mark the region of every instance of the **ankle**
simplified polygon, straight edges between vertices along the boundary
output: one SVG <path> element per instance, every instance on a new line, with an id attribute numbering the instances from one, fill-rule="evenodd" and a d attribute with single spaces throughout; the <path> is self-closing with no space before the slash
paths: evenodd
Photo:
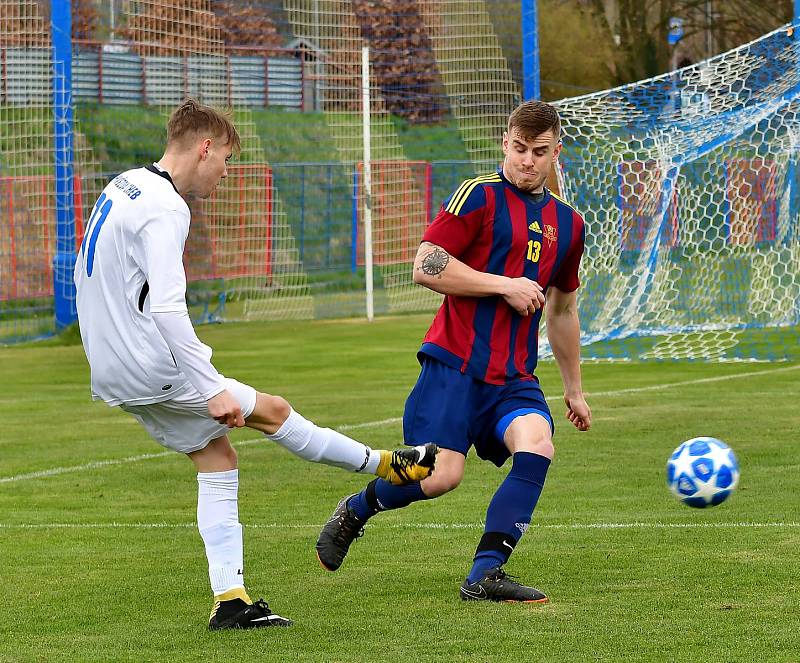
<path id="1" fill-rule="evenodd" d="M 219 601 L 220 602 L 238 599 L 242 600 L 249 605 L 253 603 L 244 587 L 240 586 L 226 590 L 227 591 L 215 595 L 214 598 L 215 602 Z"/>
<path id="2" fill-rule="evenodd" d="M 470 584 L 480 581 L 486 574 L 489 571 L 502 565 L 505 561 L 501 555 L 485 555 L 476 557 L 467 579 Z"/>

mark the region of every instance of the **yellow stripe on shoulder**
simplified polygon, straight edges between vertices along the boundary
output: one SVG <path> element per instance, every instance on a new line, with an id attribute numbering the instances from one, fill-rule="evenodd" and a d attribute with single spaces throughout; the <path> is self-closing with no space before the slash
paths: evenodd
<path id="1" fill-rule="evenodd" d="M 451 196 L 450 202 L 446 208 L 446 211 L 450 212 L 450 208 L 460 196 L 464 189 L 468 187 L 473 180 L 469 179 L 462 182 L 456 190 L 452 197 Z"/>
<path id="2" fill-rule="evenodd" d="M 574 211 L 579 214 L 581 213 L 570 203 L 563 198 L 552 191 L 550 191 L 550 194 L 559 201 L 571 208 Z"/>
<path id="3" fill-rule="evenodd" d="M 454 209 L 458 206 L 461 201 L 465 200 L 465 193 L 468 197 L 468 191 L 472 190 L 476 184 L 497 176 L 496 172 L 490 174 L 466 180 L 461 184 L 452 197 L 445 211 L 455 214 Z"/>
<path id="4" fill-rule="evenodd" d="M 485 183 L 499 182 L 502 181 L 497 172 L 467 180 L 461 185 L 454 195 L 446 209 L 449 212 L 455 215 L 458 215 L 464 204 L 474 189 L 479 185 Z"/>

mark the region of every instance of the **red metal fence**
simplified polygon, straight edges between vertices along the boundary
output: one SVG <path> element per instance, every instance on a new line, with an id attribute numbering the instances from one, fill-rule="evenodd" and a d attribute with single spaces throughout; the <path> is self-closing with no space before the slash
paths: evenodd
<path id="1" fill-rule="evenodd" d="M 229 174 L 225 184 L 206 201 L 191 203 L 193 219 L 184 257 L 188 280 L 193 281 L 207 279 L 226 279 L 253 276 L 268 276 L 272 273 L 273 209 L 272 170 L 266 163 L 229 166 Z M 50 176 L 1 176 L 0 181 L 0 301 L 53 296 L 52 262 L 55 246 L 55 217 L 54 178 Z M 76 221 L 75 246 L 77 251 L 83 238 L 83 222 L 91 208 L 84 199 L 85 183 L 77 174 L 73 180 L 74 212 Z"/>

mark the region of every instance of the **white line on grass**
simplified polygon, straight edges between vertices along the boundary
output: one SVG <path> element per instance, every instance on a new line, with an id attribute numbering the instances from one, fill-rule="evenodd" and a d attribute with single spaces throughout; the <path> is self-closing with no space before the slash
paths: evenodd
<path id="1" fill-rule="evenodd" d="M 559 530 L 578 530 L 685 529 L 757 529 L 770 528 L 793 529 L 800 528 L 800 522 L 769 521 L 765 522 L 716 522 L 666 523 L 665 522 L 646 522 L 612 523 L 614 522 L 531 524 L 530 529 Z M 0 530 L 26 530 L 69 529 L 83 530 L 98 529 L 195 529 L 197 523 L 129 523 L 109 522 L 100 523 L 0 523 Z M 369 527 L 379 529 L 403 529 L 472 530 L 483 529 L 484 523 L 371 523 Z M 265 523 L 245 524 L 245 529 L 270 529 L 275 530 L 310 529 L 317 530 L 320 524 Z"/>
<path id="2" fill-rule="evenodd" d="M 800 364 L 791 366 L 772 369 L 705 378 L 676 382 L 629 388 L 604 392 L 587 392 L 586 395 L 592 397 L 603 397 L 650 391 L 657 391 L 677 387 L 695 385 L 764 375 L 796 370 L 800 369 Z M 560 398 L 554 397 L 555 401 Z"/>
<path id="3" fill-rule="evenodd" d="M 788 371 L 800 369 L 800 365 L 793 366 L 713 377 L 690 380 L 637 387 L 601 392 L 586 392 L 586 397 L 608 397 L 650 391 L 657 391 L 677 387 L 716 382 Z M 343 431 L 360 429 L 401 422 L 403 417 L 396 417 L 378 421 L 338 426 L 338 430 Z M 546 401 L 562 401 L 562 396 L 548 396 Z"/>
<path id="4" fill-rule="evenodd" d="M 171 456 L 176 456 L 176 451 L 165 451 L 163 452 L 137 455 L 124 458 L 99 461 L 94 461 L 84 464 L 75 466 L 59 467 L 17 475 L 5 477 L 0 477 L 0 484 L 42 478 L 91 469 L 110 466 L 133 463 L 145 460 L 156 459 Z M 263 440 L 265 438 L 258 438 L 236 442 L 233 446 L 246 446 Z"/>
<path id="5" fill-rule="evenodd" d="M 144 454 L 123 458 L 92 462 L 80 465 L 55 468 L 11 476 L 0 477 L 0 484 L 43 478 L 97 468 L 131 463 L 175 455 L 172 450 L 158 453 Z M 651 391 L 657 391 L 677 387 L 703 384 L 777 373 L 800 369 L 800 364 L 791 366 L 771 369 L 677 382 L 652 385 L 601 392 L 586 392 L 587 397 L 610 397 L 627 394 Z M 394 417 L 381 420 L 352 424 L 345 424 L 334 427 L 338 430 L 343 432 L 398 423 L 402 421 L 402 417 Z M 234 446 L 244 446 L 263 441 L 263 437 L 253 438 L 235 442 Z M 561 396 L 546 397 L 548 401 L 556 401 L 561 400 Z"/>

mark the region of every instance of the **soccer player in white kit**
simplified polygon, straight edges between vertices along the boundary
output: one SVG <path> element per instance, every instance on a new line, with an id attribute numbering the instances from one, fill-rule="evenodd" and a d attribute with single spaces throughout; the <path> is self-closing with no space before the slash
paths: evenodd
<path id="1" fill-rule="evenodd" d="M 430 476 L 438 449 L 432 444 L 393 451 L 374 450 L 331 429 L 321 428 L 299 415 L 281 396 L 269 395 L 218 373 L 211 362 L 212 350 L 198 339 L 188 315 L 183 252 L 190 225 L 190 211 L 183 197 L 208 198 L 227 173 L 228 160 L 240 149 L 240 138 L 228 116 L 190 99 L 175 110 L 168 121 L 166 150 L 159 162 L 119 174 L 105 187 L 90 215 L 74 269 L 78 316 L 83 345 L 90 365 L 92 396 L 133 415 L 159 444 L 188 455 L 198 470 L 197 524 L 205 546 L 214 601 L 209 629 L 287 626 L 293 622 L 272 612 L 263 600 L 251 601 L 243 582 L 243 538 L 238 516 L 238 458 L 226 434 L 229 428 L 250 426 L 304 459 L 377 475 L 399 485 Z"/>

